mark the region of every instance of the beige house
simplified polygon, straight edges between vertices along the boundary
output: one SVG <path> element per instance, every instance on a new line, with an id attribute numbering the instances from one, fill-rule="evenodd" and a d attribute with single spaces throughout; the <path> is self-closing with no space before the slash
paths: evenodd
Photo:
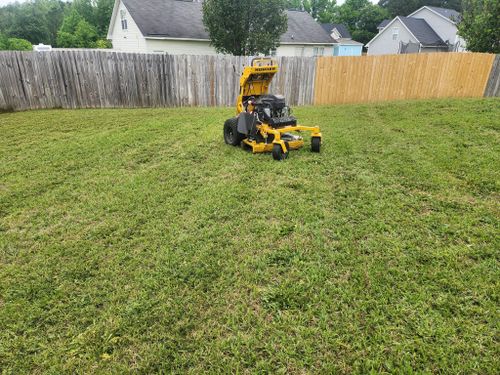
<path id="1" fill-rule="evenodd" d="M 215 55 L 216 51 L 210 44 L 209 36 L 202 23 L 202 5 L 200 1 L 173 0 L 115 0 L 107 38 L 112 41 L 113 49 L 117 51 L 134 52 L 203 55 Z M 278 56 L 329 56 L 333 54 L 333 40 L 313 18 L 306 12 L 289 10 L 287 14 L 288 18 L 288 30 L 280 37 L 280 45 L 274 53 Z"/>

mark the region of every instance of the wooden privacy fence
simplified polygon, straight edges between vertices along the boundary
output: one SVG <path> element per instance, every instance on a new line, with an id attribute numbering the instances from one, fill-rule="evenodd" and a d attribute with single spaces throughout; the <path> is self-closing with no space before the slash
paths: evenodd
<path id="1" fill-rule="evenodd" d="M 24 52 L 0 52 L 0 111 L 51 108 L 165 107 L 186 106 L 233 106 L 238 93 L 239 80 L 243 67 L 250 61 L 249 57 L 217 56 L 200 56 L 122 53 L 96 50 L 81 50 L 77 51 L 57 51 L 46 53 Z M 404 99 L 499 96 L 500 62 L 494 55 L 462 53 L 426 54 L 350 57 L 279 57 L 280 71 L 273 81 L 270 91 L 285 94 L 290 105 L 352 103 Z"/>
<path id="2" fill-rule="evenodd" d="M 238 94 L 240 76 L 243 68 L 249 61 L 249 57 L 145 54 L 106 52 L 95 50 L 63 51 L 45 53 L 23 52 L 0 52 L 0 110 L 18 110 L 48 108 L 150 107 L 195 106 L 225 106 L 234 105 Z M 271 88 L 286 95 L 292 105 L 312 104 L 314 87 L 315 67 L 308 58 L 279 58 L 281 69 Z"/>
<path id="3" fill-rule="evenodd" d="M 487 54 L 459 53 L 428 53 L 426 54 L 415 54 L 351 57 L 326 57 L 318 58 L 314 104 L 330 104 L 372 102 L 394 100 L 463 97 L 482 97 L 485 91 L 495 55 Z"/>

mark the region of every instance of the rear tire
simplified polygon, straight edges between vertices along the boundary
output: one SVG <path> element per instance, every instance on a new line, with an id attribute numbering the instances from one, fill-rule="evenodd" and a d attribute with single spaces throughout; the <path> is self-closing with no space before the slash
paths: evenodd
<path id="1" fill-rule="evenodd" d="M 245 136 L 237 131 L 237 127 L 238 119 L 236 118 L 232 118 L 227 120 L 224 124 L 223 132 L 225 143 L 230 145 L 235 146 L 239 145 L 244 138 L 244 137 Z"/>
<path id="2" fill-rule="evenodd" d="M 273 147 L 272 153 L 274 161 L 275 160 L 280 161 L 285 160 L 288 156 L 288 147 L 286 152 L 283 152 L 282 146 L 279 144 L 274 144 Z"/>
<path id="3" fill-rule="evenodd" d="M 319 137 L 312 137 L 311 142 L 311 151 L 317 153 L 321 152 L 320 151 L 321 145 L 321 138 Z"/>

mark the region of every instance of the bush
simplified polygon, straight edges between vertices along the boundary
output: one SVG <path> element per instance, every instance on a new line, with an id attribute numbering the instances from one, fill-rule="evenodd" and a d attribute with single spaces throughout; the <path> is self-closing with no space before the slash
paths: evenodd
<path id="1" fill-rule="evenodd" d="M 109 40 L 101 39 L 96 41 L 96 48 L 101 49 L 108 49 L 112 48 L 112 44 Z"/>
<path id="2" fill-rule="evenodd" d="M 11 38 L 7 39 L 7 50 L 26 51 L 32 51 L 33 47 L 31 43 L 27 40 L 18 38 Z"/>

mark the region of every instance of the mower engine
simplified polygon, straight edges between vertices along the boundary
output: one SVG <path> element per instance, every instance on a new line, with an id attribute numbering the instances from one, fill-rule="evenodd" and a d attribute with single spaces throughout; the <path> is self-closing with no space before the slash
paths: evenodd
<path id="1" fill-rule="evenodd" d="M 284 95 L 272 95 L 268 94 L 259 96 L 258 99 L 252 101 L 255 113 L 257 113 L 258 119 L 261 123 L 266 123 L 275 128 L 291 125 L 296 125 L 297 121 L 291 114 L 291 109 L 286 104 Z"/>

